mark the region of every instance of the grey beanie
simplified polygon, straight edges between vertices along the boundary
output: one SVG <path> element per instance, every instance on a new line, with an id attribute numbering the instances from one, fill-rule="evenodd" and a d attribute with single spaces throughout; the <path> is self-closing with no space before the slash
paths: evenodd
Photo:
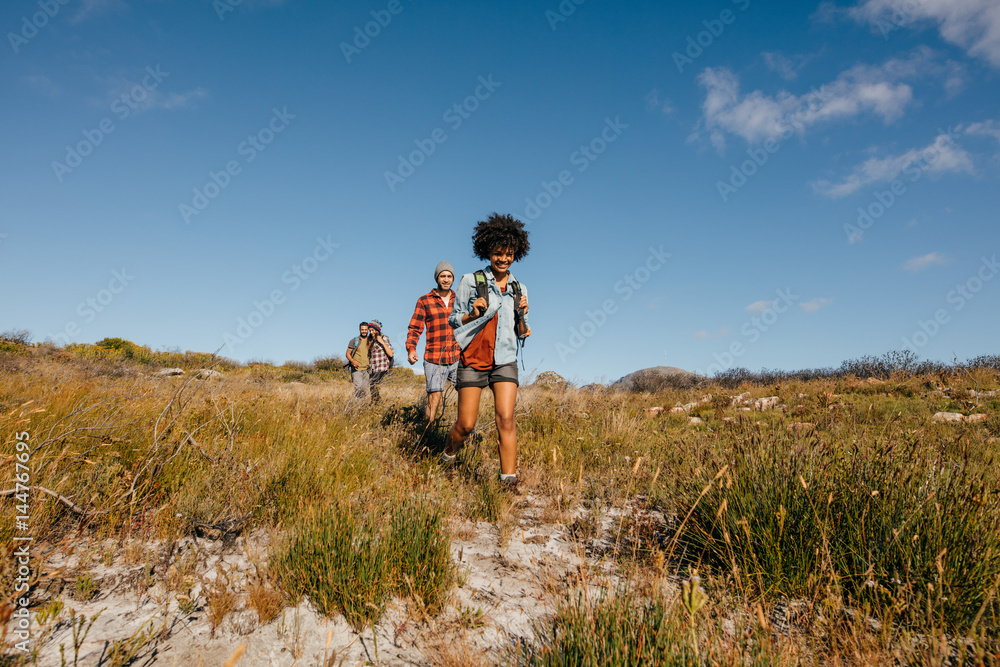
<path id="1" fill-rule="evenodd" d="M 441 272 L 446 271 L 451 272 L 454 278 L 455 273 L 453 267 L 449 262 L 445 261 L 440 261 L 437 265 L 434 272 L 434 280 L 437 281 L 438 277 Z"/>

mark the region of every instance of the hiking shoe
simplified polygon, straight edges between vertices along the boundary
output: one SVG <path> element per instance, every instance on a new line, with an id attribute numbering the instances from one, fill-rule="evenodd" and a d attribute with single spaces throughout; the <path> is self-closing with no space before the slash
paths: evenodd
<path id="1" fill-rule="evenodd" d="M 515 479 L 500 480 L 500 487 L 502 491 L 510 495 L 515 496 L 521 495 L 521 483 L 519 479 L 515 478 Z"/>
<path id="2" fill-rule="evenodd" d="M 440 464 L 445 467 L 450 467 L 454 465 L 457 459 L 457 455 L 448 455 L 443 451 L 440 456 Z"/>

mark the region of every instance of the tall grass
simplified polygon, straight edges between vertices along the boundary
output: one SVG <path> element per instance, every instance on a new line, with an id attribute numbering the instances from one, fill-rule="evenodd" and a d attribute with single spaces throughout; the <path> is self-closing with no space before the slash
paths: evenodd
<path id="1" fill-rule="evenodd" d="M 880 607 L 890 601 L 895 616 L 908 623 L 930 622 L 954 632 L 974 632 L 977 625 L 995 635 L 999 628 L 994 583 L 1000 579 L 1000 485 L 992 459 L 974 455 L 971 443 L 952 450 L 888 440 L 855 444 L 848 448 L 781 437 L 768 438 L 748 428 L 714 463 L 724 474 L 713 480 L 708 469 L 689 484 L 686 504 L 692 517 L 682 538 L 694 554 L 701 554 L 722 570 L 730 573 L 749 597 L 812 597 L 832 585 L 852 604 Z"/>
<path id="2" fill-rule="evenodd" d="M 558 665 L 561 642 L 583 642 L 582 629 L 619 638 L 603 647 L 580 648 L 581 660 L 646 658 L 666 665 L 695 660 L 737 664 L 727 651 L 743 652 L 752 663 L 790 654 L 719 635 L 721 620 L 796 599 L 812 611 L 810 660 L 861 664 L 950 651 L 965 637 L 979 650 L 996 652 L 1000 611 L 1000 475 L 994 462 L 1000 440 L 999 373 L 985 360 L 927 375 L 896 373 L 879 383 L 839 374 L 815 379 L 779 377 L 762 387 L 753 378 L 735 388 L 665 389 L 648 395 L 523 388 L 518 392 L 519 471 L 539 512 L 525 513 L 499 490 L 491 402 L 485 398 L 478 427 L 483 441 L 469 446 L 450 475 L 434 462 L 452 411 L 439 428 L 425 433 L 416 421 L 424 386 L 401 373 L 385 389 L 377 409 L 354 401 L 348 379 L 328 359 L 279 367 L 262 363 L 229 368 L 221 381 L 149 377 L 150 364 L 122 354 L 118 343 L 83 353 L 26 346 L 13 335 L 3 340 L 17 351 L 0 355 L 0 455 L 13 454 L 13 432 L 31 433 L 31 482 L 63 496 L 73 506 L 35 489 L 31 499 L 31 524 L 38 540 L 56 540 L 69 532 L 139 541 L 190 535 L 198 523 L 215 524 L 251 513 L 245 530 L 270 529 L 278 533 L 270 568 L 288 597 L 306 595 L 329 614 L 344 613 L 357 628 L 375 623 L 394 595 L 429 614 L 446 613 L 453 583 L 447 525 L 467 518 L 496 522 L 501 543 L 518 519 L 593 527 L 579 532 L 601 544 L 612 574 L 650 579 L 680 574 L 697 565 L 709 588 L 724 597 L 699 617 L 693 642 L 689 615 L 670 597 L 659 600 L 637 581 L 631 592 L 567 602 L 526 660 Z M 746 413 L 729 401 L 738 392 L 781 398 L 782 410 Z M 944 410 L 988 413 L 985 423 L 933 424 L 929 415 Z M 710 391 L 715 397 L 688 413 L 646 418 L 644 408 L 697 402 Z M 10 544 L 15 512 L 0 512 L 0 540 Z M 678 646 L 650 653 L 646 647 L 672 635 Z M 829 629 L 846 617 L 853 626 L 845 636 Z M 12 587 L 10 567 L 0 567 L 0 586 Z M 879 634 L 865 629 L 868 617 L 882 622 Z M 606 628 L 616 616 L 625 621 L 618 630 Z M 594 516 L 612 518 L 610 532 Z M 288 385 L 292 373 L 307 384 Z"/>
<path id="3" fill-rule="evenodd" d="M 305 595 L 324 614 L 342 613 L 349 623 L 358 631 L 378 621 L 384 612 L 387 601 L 393 593 L 412 598 L 424 612 L 433 614 L 441 610 L 454 579 L 449 549 L 450 539 L 445 529 L 441 510 L 428 500 L 417 498 L 393 502 L 371 500 L 367 504 L 340 502 L 323 509 L 310 511 L 307 519 L 294 529 L 286 544 L 280 546 L 272 560 L 272 569 L 283 588 L 293 601 Z M 388 522 L 384 518 L 387 511 L 394 512 Z"/>
<path id="4" fill-rule="evenodd" d="M 680 596 L 669 598 L 662 594 L 643 596 L 624 587 L 616 591 L 599 593 L 593 598 L 582 592 L 570 593 L 561 603 L 552 618 L 536 625 L 537 643 L 520 648 L 513 662 L 524 667 L 602 667 L 606 665 L 665 667 L 694 667 L 702 665 L 777 665 L 767 633 L 748 624 L 732 637 L 712 629 L 699 608 L 686 608 Z"/>

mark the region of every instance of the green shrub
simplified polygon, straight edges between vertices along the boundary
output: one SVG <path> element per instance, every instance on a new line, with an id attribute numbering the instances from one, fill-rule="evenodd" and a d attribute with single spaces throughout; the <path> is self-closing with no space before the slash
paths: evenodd
<path id="1" fill-rule="evenodd" d="M 347 503 L 339 503 L 312 515 L 294 531 L 288 543 L 275 560 L 273 570 L 285 591 L 295 600 L 305 594 L 321 613 L 329 615 L 339 611 L 357 632 L 378 621 L 384 611 L 392 586 L 391 555 L 385 538 L 371 515 Z"/>
<path id="2" fill-rule="evenodd" d="M 312 362 L 312 366 L 317 370 L 322 371 L 340 371 L 344 369 L 345 360 L 338 357 L 318 357 Z"/>
<path id="3" fill-rule="evenodd" d="M 593 601 L 581 593 L 568 595 L 551 619 L 535 625 L 536 644 L 519 647 L 514 663 L 527 667 L 598 667 L 606 665 L 669 667 L 712 665 L 762 665 L 777 664 L 770 653 L 770 641 L 758 631 L 738 627 L 734 637 L 711 636 L 697 605 L 688 610 L 682 596 L 675 604 L 658 595 L 644 600 L 633 591 L 623 590 L 615 594 L 605 594 Z"/>
<path id="4" fill-rule="evenodd" d="M 440 611 L 455 577 L 450 558 L 450 539 L 445 529 L 443 511 L 427 499 L 396 500 L 377 507 L 342 502 L 314 513 L 292 532 L 292 536 L 275 557 L 273 570 L 285 591 L 295 600 L 306 594 L 321 613 L 329 615 L 339 611 L 357 631 L 379 620 L 392 593 L 411 596 L 430 614 Z M 389 526 L 384 525 L 385 510 L 393 513 Z"/>
<path id="5" fill-rule="evenodd" d="M 444 513 L 440 507 L 428 498 L 407 499 L 401 507 L 395 510 L 392 518 L 390 542 L 394 555 L 397 571 L 397 589 L 399 593 L 411 595 L 424 609 L 433 614 L 439 612 L 443 606 L 454 578 L 454 568 L 451 562 L 450 549 L 450 538 L 446 530 Z"/>
<path id="6" fill-rule="evenodd" d="M 802 444 L 749 432 L 728 453 L 729 467 L 714 482 L 705 474 L 688 485 L 686 510 L 692 514 L 682 536 L 689 554 L 702 555 L 725 571 L 733 572 L 747 595 L 792 598 L 816 594 L 831 584 L 853 603 L 888 601 L 909 622 L 932 622 L 956 631 L 969 630 L 979 616 L 981 627 L 997 628 L 996 606 L 990 606 L 993 585 L 1000 575 L 1000 486 L 990 465 L 971 457 L 968 451 L 950 452 L 892 443 L 858 444 L 847 450 L 817 444 Z"/>

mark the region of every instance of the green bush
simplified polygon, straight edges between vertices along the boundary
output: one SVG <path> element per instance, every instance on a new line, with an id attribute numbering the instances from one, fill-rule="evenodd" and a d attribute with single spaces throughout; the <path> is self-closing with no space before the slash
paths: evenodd
<path id="1" fill-rule="evenodd" d="M 274 561 L 273 569 L 286 592 L 295 600 L 305 594 L 321 613 L 331 615 L 339 611 L 357 632 L 380 619 L 392 588 L 390 556 L 387 543 L 372 515 L 346 503 L 340 503 L 312 515 L 295 530 L 288 544 Z"/>
<path id="2" fill-rule="evenodd" d="M 274 560 L 273 569 L 286 592 L 295 600 L 306 594 L 321 613 L 329 615 L 339 611 L 357 631 L 379 620 L 392 593 L 413 597 L 429 614 L 440 611 L 455 577 L 450 558 L 450 538 L 445 529 L 443 511 L 427 499 L 397 499 L 381 508 L 343 502 L 313 513 L 295 530 L 286 544 L 280 548 Z M 392 512 L 392 518 L 387 526 L 379 509 Z"/>
<path id="3" fill-rule="evenodd" d="M 397 589 L 400 594 L 412 596 L 424 609 L 433 614 L 439 612 L 443 606 L 454 578 L 454 571 L 450 555 L 450 539 L 446 530 L 443 510 L 427 498 L 409 499 L 393 513 L 390 541 L 397 573 Z"/>

